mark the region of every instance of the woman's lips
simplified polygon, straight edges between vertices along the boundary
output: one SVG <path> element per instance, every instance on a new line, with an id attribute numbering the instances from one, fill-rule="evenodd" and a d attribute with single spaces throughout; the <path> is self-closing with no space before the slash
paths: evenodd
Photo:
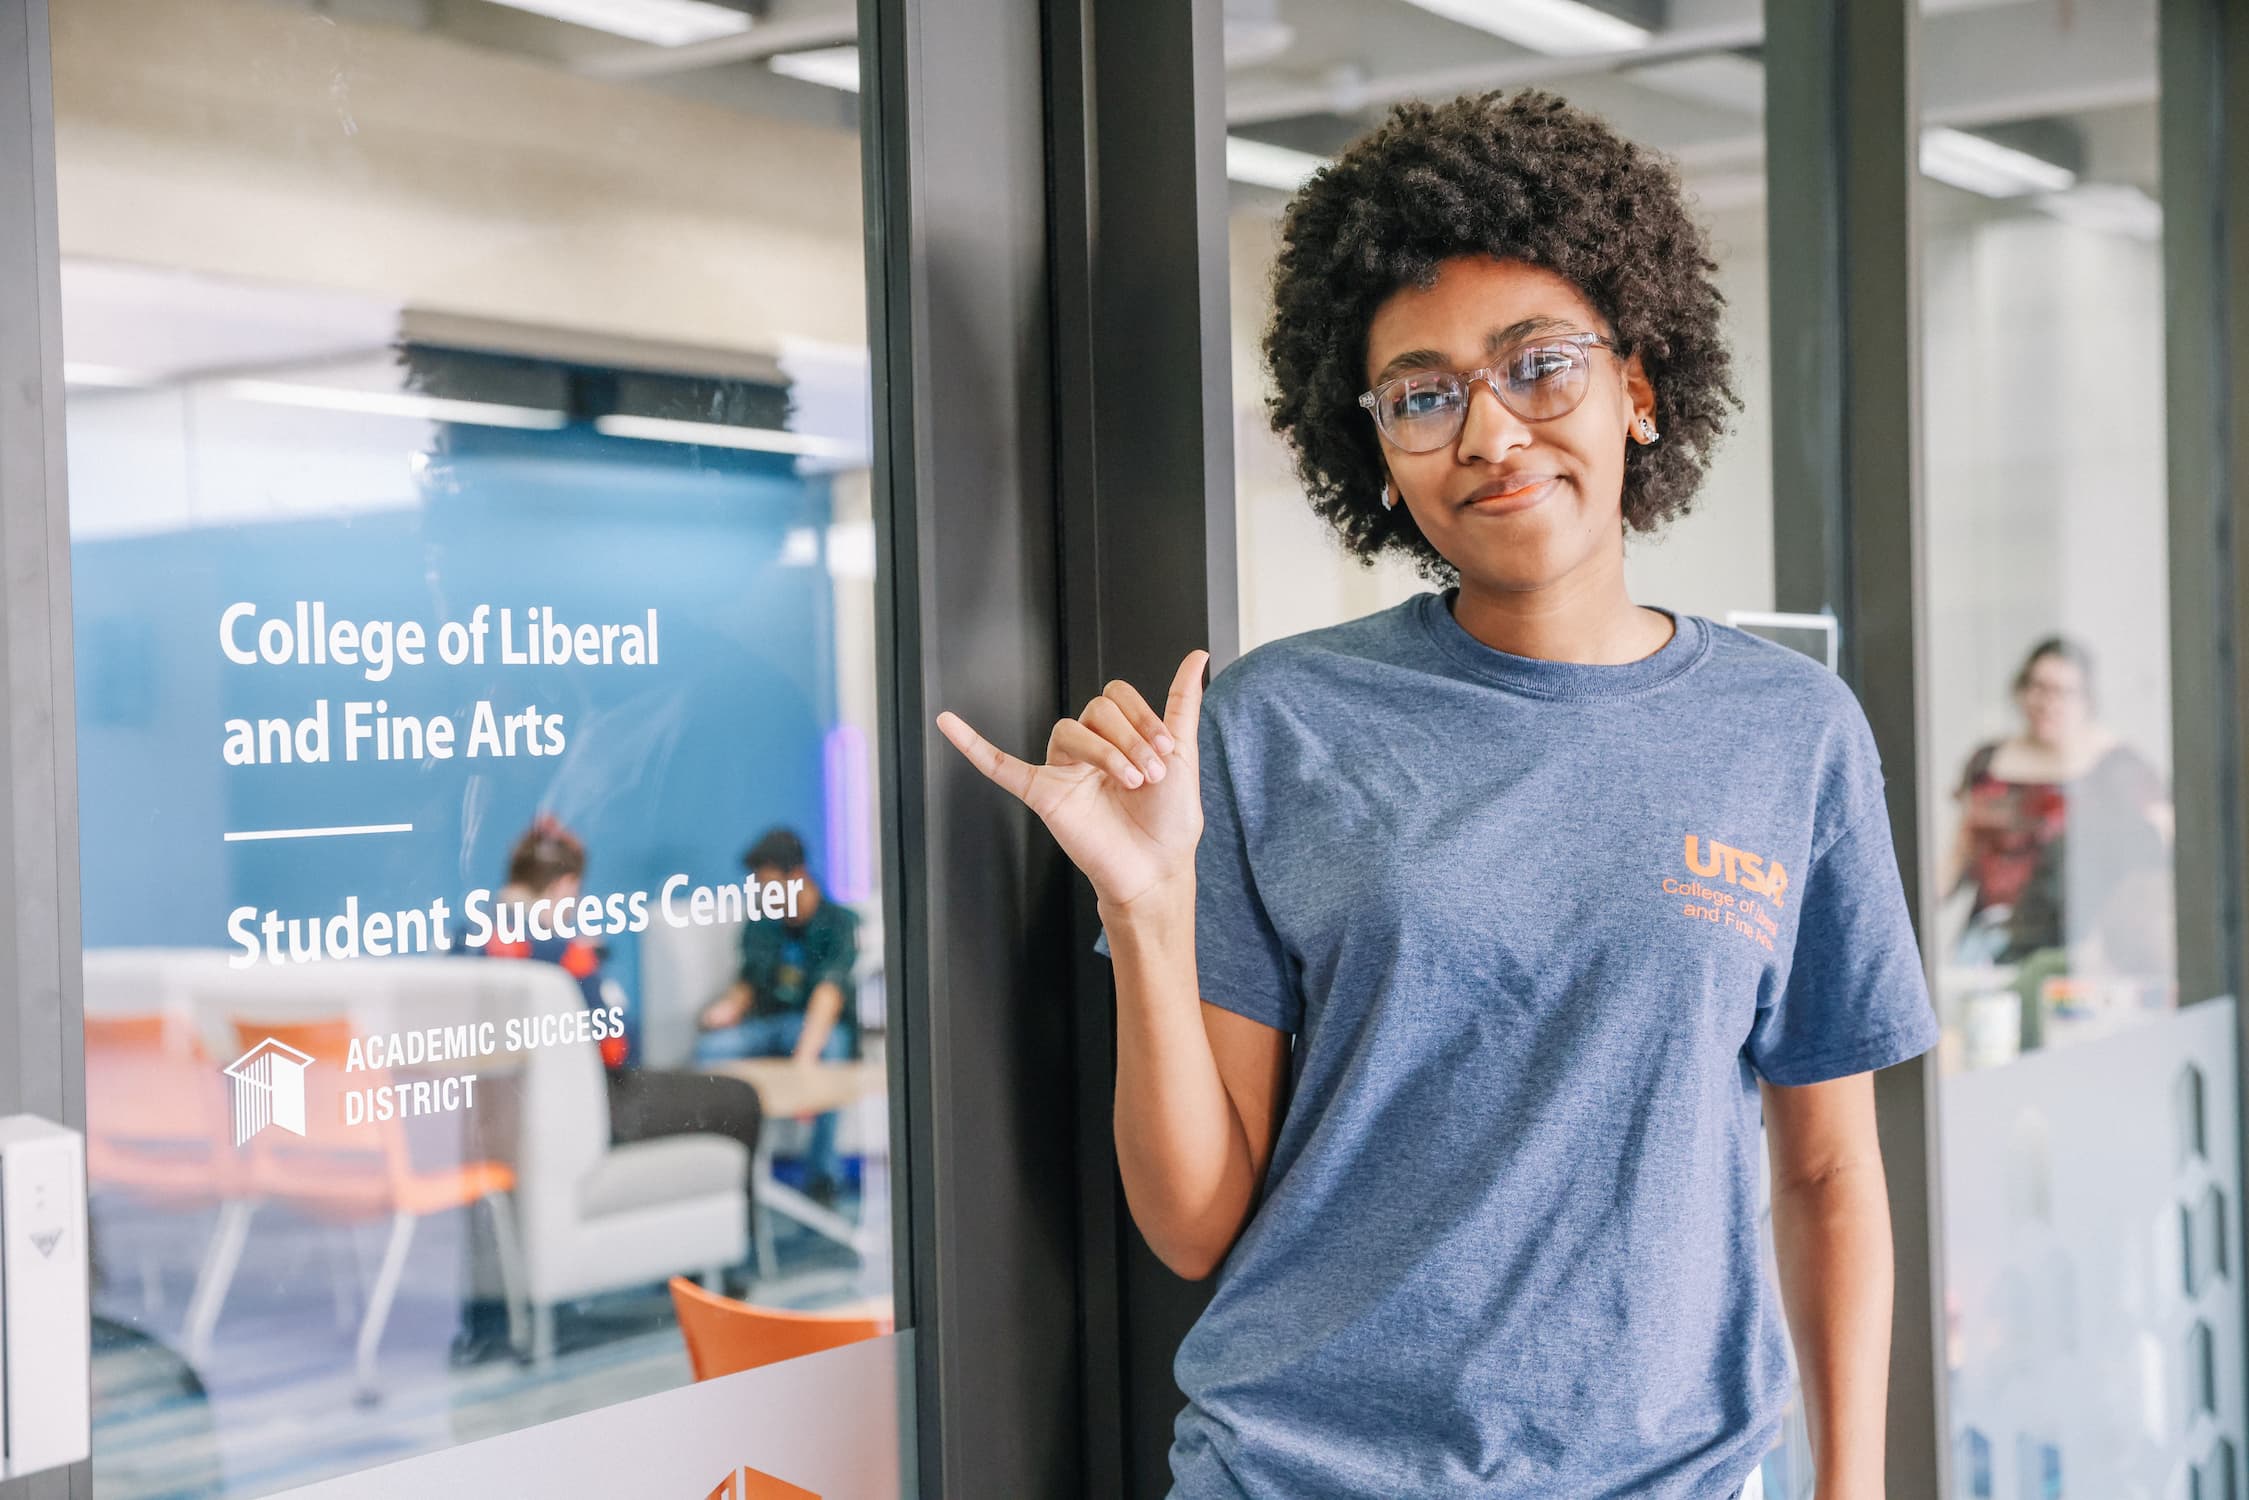
<path id="1" fill-rule="evenodd" d="M 1557 486 L 1557 476 L 1549 475 L 1528 482 L 1506 481 L 1501 482 L 1512 487 L 1487 486 L 1487 492 L 1464 502 L 1464 508 L 1474 513 L 1490 516 L 1516 513 L 1540 503 Z"/>

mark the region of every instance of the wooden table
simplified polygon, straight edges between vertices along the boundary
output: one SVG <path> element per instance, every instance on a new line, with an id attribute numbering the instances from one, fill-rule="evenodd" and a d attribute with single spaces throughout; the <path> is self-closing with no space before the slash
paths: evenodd
<path id="1" fill-rule="evenodd" d="M 818 1061 L 802 1065 L 787 1056 L 732 1059 L 708 1065 L 704 1071 L 747 1081 L 756 1089 L 767 1118 L 814 1115 L 844 1108 L 885 1091 L 887 1082 L 883 1064 L 869 1061 Z M 864 1256 L 877 1247 L 867 1229 L 772 1177 L 770 1135 L 763 1131 L 753 1169 L 753 1188 L 759 1207 L 785 1215 L 815 1232 Z M 760 1215 L 755 1247 L 761 1275 L 771 1275 L 773 1265 L 771 1233 Z"/>
<path id="2" fill-rule="evenodd" d="M 802 1065 L 787 1057 L 759 1057 L 728 1060 L 707 1065 L 705 1071 L 748 1081 L 757 1091 L 766 1116 L 779 1117 L 814 1115 L 844 1108 L 864 1098 L 884 1092 L 887 1083 L 882 1065 L 867 1061 L 818 1061 Z"/>

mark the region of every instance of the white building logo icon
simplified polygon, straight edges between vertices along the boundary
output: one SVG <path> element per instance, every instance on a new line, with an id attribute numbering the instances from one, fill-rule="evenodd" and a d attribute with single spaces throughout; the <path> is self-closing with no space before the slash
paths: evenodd
<path id="1" fill-rule="evenodd" d="M 270 1124 L 304 1137 L 306 1129 L 304 1072 L 314 1059 L 269 1037 L 223 1069 L 233 1081 L 235 1131 L 238 1148 Z"/>

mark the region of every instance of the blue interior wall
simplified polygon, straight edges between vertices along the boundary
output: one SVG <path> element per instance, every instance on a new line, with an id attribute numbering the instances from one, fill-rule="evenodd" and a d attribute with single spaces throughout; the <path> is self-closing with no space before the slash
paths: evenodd
<path id="1" fill-rule="evenodd" d="M 824 538 L 831 508 L 826 481 L 795 477 L 786 458 L 604 438 L 581 428 L 552 433 L 452 427 L 421 488 L 421 508 L 280 520 L 83 541 L 73 546 L 85 939 L 88 946 L 224 946 L 227 912 L 240 905 L 325 916 L 355 893 L 364 909 L 411 907 L 501 883 L 509 847 L 540 809 L 552 810 L 588 843 L 588 891 L 654 889 L 675 870 L 706 882 L 739 877 L 741 850 L 767 825 L 788 823 L 816 850 L 824 846 L 821 744 L 836 718 L 832 592 L 825 566 L 781 559 L 792 529 Z M 324 599 L 330 618 L 419 620 L 432 637 L 428 663 L 370 684 L 355 667 L 234 665 L 220 652 L 219 615 L 236 600 L 285 617 L 298 599 Z M 496 639 L 484 665 L 445 666 L 435 657 L 435 628 L 482 603 L 517 611 L 550 605 L 565 622 L 637 622 L 658 608 L 662 659 L 656 667 L 499 665 Z M 380 698 L 396 713 L 452 715 L 460 730 L 454 759 L 401 763 L 341 760 L 342 702 Z M 317 697 L 331 700 L 331 763 L 228 767 L 220 757 L 225 719 L 307 715 Z M 568 748 L 560 757 L 464 758 L 470 715 L 481 698 L 502 715 L 533 705 L 564 714 Z M 412 834 L 226 844 L 227 830 L 412 822 Z M 634 988 L 638 945 L 630 935 L 612 938 L 609 972 Z"/>

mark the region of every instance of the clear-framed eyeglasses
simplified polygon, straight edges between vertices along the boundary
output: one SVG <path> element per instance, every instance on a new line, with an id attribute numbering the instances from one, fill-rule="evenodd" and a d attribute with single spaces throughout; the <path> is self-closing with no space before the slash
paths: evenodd
<path id="1" fill-rule="evenodd" d="M 1380 431 L 1394 446 L 1405 452 L 1427 452 L 1453 444 L 1464 426 L 1472 387 L 1479 380 L 1486 381 L 1505 408 L 1526 422 L 1548 421 L 1568 414 L 1580 404 L 1590 386 L 1590 350 L 1596 347 L 1619 353 L 1617 343 L 1595 332 L 1536 338 L 1514 346 L 1497 363 L 1470 370 L 1414 370 L 1386 381 L 1359 395 L 1358 402 L 1372 413 Z"/>

